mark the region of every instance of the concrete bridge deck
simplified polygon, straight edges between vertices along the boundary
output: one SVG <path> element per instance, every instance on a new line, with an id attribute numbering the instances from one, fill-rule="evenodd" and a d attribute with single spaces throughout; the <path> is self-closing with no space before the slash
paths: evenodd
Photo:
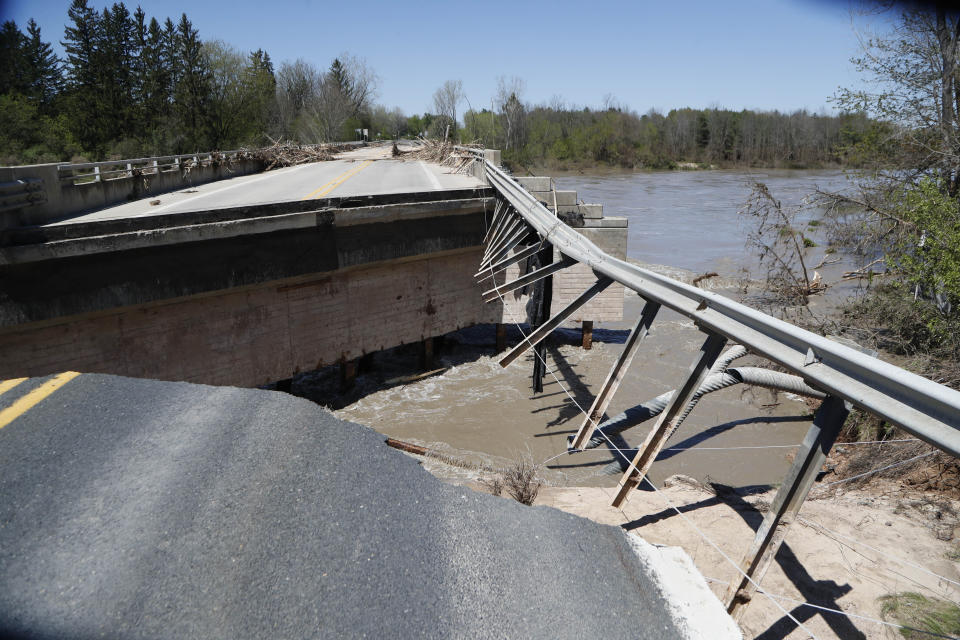
<path id="1" fill-rule="evenodd" d="M 349 196 L 453 190 L 486 186 L 482 181 L 470 175 L 453 174 L 448 168 L 414 159 L 392 158 L 390 144 L 362 148 L 342 153 L 334 160 L 272 170 L 265 173 L 248 175 L 198 185 L 70 217 L 51 224 L 67 224 L 224 208 Z M 411 150 L 410 146 L 400 146 L 401 150 Z"/>

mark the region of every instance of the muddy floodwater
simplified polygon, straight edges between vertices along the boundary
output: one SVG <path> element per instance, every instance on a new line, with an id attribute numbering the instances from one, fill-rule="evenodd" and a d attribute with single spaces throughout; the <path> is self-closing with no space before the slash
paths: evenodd
<path id="1" fill-rule="evenodd" d="M 443 474 L 475 478 L 478 472 L 470 466 L 502 467 L 525 455 L 546 465 L 549 484 L 615 486 L 618 453 L 607 447 L 566 455 L 566 437 L 576 431 L 642 308 L 642 299 L 628 290 L 624 299 L 624 322 L 597 324 L 592 351 L 579 347 L 579 330 L 573 327 L 556 332 L 547 347 L 549 372 L 541 395 L 531 390 L 532 354 L 503 369 L 495 361 L 493 326 L 475 327 L 451 334 L 440 347 L 436 374 L 415 380 L 416 355 L 412 347 L 376 354 L 367 372 L 361 375 L 349 404 L 337 410 L 339 417 L 370 426 L 388 436 L 425 446 L 465 465 L 461 468 L 444 466 Z M 629 217 L 628 259 L 688 282 L 701 272 L 714 271 L 720 275 L 708 281 L 708 288 L 734 298 L 742 295 L 743 271 L 752 261 L 744 247 L 745 228 L 737 213 L 747 199 L 750 180 L 762 180 L 786 204 L 797 202 L 815 187 L 839 191 L 849 185 L 840 172 L 774 171 L 760 172 L 694 171 L 557 178 L 558 189 L 576 189 L 582 201 L 604 203 L 604 215 Z M 810 407 L 797 396 L 738 386 L 705 396 L 671 440 L 649 474 L 654 481 L 678 473 L 738 486 L 779 483 L 810 423 Z M 683 379 L 705 337 L 684 317 L 663 309 L 608 411 L 610 416 L 676 387 Z M 294 392 L 310 397 L 313 390 L 333 384 L 334 374 L 321 372 L 296 380 Z M 638 446 L 652 425 L 654 419 L 624 433 L 619 446 Z M 736 361 L 733 366 L 764 364 L 750 356 Z M 511 326 L 510 345 L 520 341 L 520 328 Z M 823 249 L 812 249 L 812 260 L 819 261 Z"/>

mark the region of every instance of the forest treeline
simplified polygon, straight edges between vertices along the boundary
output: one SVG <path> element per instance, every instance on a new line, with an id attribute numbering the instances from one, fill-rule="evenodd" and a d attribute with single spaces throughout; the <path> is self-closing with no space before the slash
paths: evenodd
<path id="1" fill-rule="evenodd" d="M 0 26 L 0 165 L 145 156 L 265 146 L 280 138 L 305 143 L 357 139 L 356 129 L 367 129 L 371 138 L 449 136 L 502 149 L 508 163 L 558 168 L 606 165 L 633 168 L 672 168 L 682 164 L 810 167 L 859 164 L 851 150 L 878 125 L 861 115 L 820 115 L 799 111 L 792 113 L 683 109 L 642 115 L 610 104 L 601 109 L 524 104 L 522 80 L 501 78 L 489 110 L 457 112 L 464 99 L 461 81 L 446 81 L 433 97 L 433 113 L 411 115 L 376 104 L 378 76 L 362 59 L 343 53 L 321 66 L 302 59 L 275 64 L 266 50 L 243 52 L 220 40 L 203 40 L 185 13 L 177 20 L 147 16 L 139 6 L 131 12 L 122 1 L 96 12 L 86 0 L 71 0 L 62 37 L 63 57 L 58 57 L 32 18 L 22 31 L 12 20 Z"/>
<path id="2" fill-rule="evenodd" d="M 643 115 L 618 107 L 610 107 L 603 110 L 573 109 L 556 106 L 539 106 L 527 109 L 515 98 L 499 113 L 488 111 L 466 113 L 463 137 L 482 141 L 493 140 L 492 146 L 503 149 L 505 159 L 521 164 L 552 168 L 574 168 L 599 164 L 631 168 L 673 169 L 682 163 L 717 166 L 749 166 L 811 168 L 831 165 L 858 166 L 864 161 L 858 150 L 862 141 L 880 133 L 881 125 L 858 113 L 834 115 L 812 114 L 804 110 L 792 112 L 709 109 L 675 109 L 665 115 L 654 110 Z"/>

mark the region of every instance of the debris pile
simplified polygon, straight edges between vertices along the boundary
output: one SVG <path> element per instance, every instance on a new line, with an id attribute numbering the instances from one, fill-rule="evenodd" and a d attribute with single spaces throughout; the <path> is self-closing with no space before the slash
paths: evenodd
<path id="1" fill-rule="evenodd" d="M 329 144 L 302 145 L 278 139 L 272 146 L 253 151 L 252 155 L 264 163 L 266 172 L 272 169 L 330 160 L 334 159 L 337 153 L 357 147 L 355 145 Z"/>
<path id="2" fill-rule="evenodd" d="M 451 173 L 465 173 L 474 161 L 476 156 L 463 149 L 468 148 L 482 149 L 481 145 L 456 145 L 448 140 L 417 138 L 419 148 L 407 151 L 399 151 L 395 154 L 401 157 L 438 164 L 452 168 Z"/>

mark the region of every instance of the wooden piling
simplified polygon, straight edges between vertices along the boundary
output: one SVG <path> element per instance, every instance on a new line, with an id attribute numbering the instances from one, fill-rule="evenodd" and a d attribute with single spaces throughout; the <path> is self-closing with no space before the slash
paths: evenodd
<path id="1" fill-rule="evenodd" d="M 430 370 L 434 369 L 434 338 L 430 337 L 421 340 L 421 369 L 426 370 Z"/>
<path id="2" fill-rule="evenodd" d="M 353 387 L 357 373 L 357 360 L 355 359 L 350 360 L 344 359 L 340 361 L 340 383 L 341 391 L 346 391 Z"/>
<path id="3" fill-rule="evenodd" d="M 582 323 L 581 335 L 582 339 L 582 348 L 589 351 L 592 347 L 593 333 L 593 328 L 594 322 L 591 320 L 584 320 Z"/>

